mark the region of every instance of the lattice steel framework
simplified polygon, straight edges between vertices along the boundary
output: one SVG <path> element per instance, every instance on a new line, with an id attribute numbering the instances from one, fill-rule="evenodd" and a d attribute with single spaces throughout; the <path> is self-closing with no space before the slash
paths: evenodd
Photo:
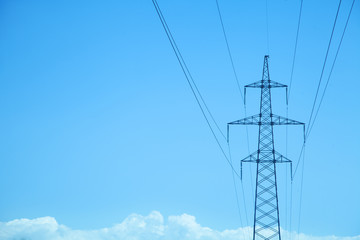
<path id="1" fill-rule="evenodd" d="M 253 240 L 261 239 L 266 240 L 276 239 L 281 240 L 277 186 L 276 169 L 276 163 L 290 163 L 291 167 L 293 162 L 276 151 L 275 152 L 274 145 L 273 125 L 303 125 L 305 130 L 305 124 L 294 120 L 272 114 L 271 95 L 271 88 L 287 88 L 287 86 L 270 80 L 268 61 L 269 56 L 267 54 L 264 58 L 262 80 L 245 86 L 245 92 L 247 88 L 261 88 L 260 114 L 256 115 L 232 122 L 228 123 L 228 127 L 231 125 L 259 125 L 258 142 L 258 150 L 247 157 L 241 160 L 241 169 L 243 162 L 257 163 L 254 219 L 253 232 Z"/>

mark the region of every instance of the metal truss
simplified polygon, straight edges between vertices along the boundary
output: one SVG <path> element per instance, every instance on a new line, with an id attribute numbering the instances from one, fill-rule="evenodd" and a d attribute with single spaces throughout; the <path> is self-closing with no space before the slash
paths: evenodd
<path id="1" fill-rule="evenodd" d="M 304 125 L 304 123 L 294 120 L 290 119 L 280 116 L 273 114 L 270 115 L 271 119 L 271 122 L 267 123 L 261 121 L 261 114 L 256 114 L 258 115 L 255 115 L 248 117 L 235 121 L 228 123 L 230 125 L 259 125 L 263 124 L 278 125 Z"/>
<path id="2" fill-rule="evenodd" d="M 256 163 L 257 165 L 254 218 L 253 233 L 253 240 L 261 239 L 266 240 L 276 239 L 281 240 L 277 186 L 276 169 L 276 163 L 289 163 L 292 169 L 292 161 L 274 150 L 274 146 L 273 125 L 303 125 L 305 133 L 305 124 L 301 122 L 293 120 L 273 114 L 272 115 L 271 94 L 271 88 L 279 88 L 283 87 L 287 88 L 287 85 L 281 84 L 270 80 L 268 61 L 269 55 L 264 57 L 263 73 L 262 80 L 245 86 L 245 88 L 261 88 L 260 114 L 252 116 L 239 120 L 228 123 L 228 130 L 231 125 L 259 125 L 258 142 L 258 150 L 241 160 L 241 170 L 244 162 Z"/>
<path id="3" fill-rule="evenodd" d="M 271 81 L 267 83 L 263 83 L 265 82 L 262 80 L 259 81 L 251 84 L 245 85 L 245 88 L 266 88 L 264 87 L 269 88 L 277 88 L 286 87 L 287 89 L 287 85 L 282 84 L 274 81 Z"/>

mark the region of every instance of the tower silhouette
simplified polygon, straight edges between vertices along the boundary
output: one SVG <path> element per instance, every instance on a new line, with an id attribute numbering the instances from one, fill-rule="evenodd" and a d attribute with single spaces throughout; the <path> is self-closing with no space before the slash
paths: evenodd
<path id="1" fill-rule="evenodd" d="M 281 84 L 270 79 L 268 63 L 269 56 L 265 54 L 263 67 L 262 80 L 256 82 L 245 86 L 245 97 L 246 95 L 246 88 L 261 88 L 260 112 L 259 114 L 228 123 L 228 125 L 259 125 L 258 140 L 258 150 L 241 160 L 241 169 L 244 162 L 256 163 L 257 167 L 256 174 L 255 205 L 253 231 L 253 240 L 261 239 L 266 240 L 276 239 L 281 240 L 278 197 L 276 170 L 276 163 L 290 163 L 292 173 L 292 161 L 275 151 L 274 142 L 273 125 L 303 125 L 305 129 L 305 124 L 300 122 L 276 115 L 272 113 L 271 96 L 271 88 L 287 88 L 287 85 Z"/>

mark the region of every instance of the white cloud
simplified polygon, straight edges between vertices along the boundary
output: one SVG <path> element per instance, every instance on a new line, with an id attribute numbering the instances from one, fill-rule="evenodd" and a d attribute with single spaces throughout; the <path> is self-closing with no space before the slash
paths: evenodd
<path id="1" fill-rule="evenodd" d="M 0 239 L 3 240 L 236 240 L 247 240 L 251 234 L 251 227 L 230 230 L 218 231 L 207 227 L 203 227 L 196 221 L 195 217 L 187 214 L 183 214 L 179 216 L 170 216 L 165 223 L 163 216 L 158 212 L 154 211 L 147 216 L 142 216 L 137 214 L 133 214 L 128 217 L 121 223 L 108 228 L 93 230 L 74 230 L 60 224 L 52 217 L 45 217 L 33 219 L 19 219 L 7 222 L 0 222 Z M 317 237 L 301 234 L 296 237 L 294 233 L 292 239 L 307 240 L 360 240 L 360 236 L 350 237 L 339 237 L 333 236 Z M 288 232 L 283 231 L 283 238 L 287 239 Z"/>

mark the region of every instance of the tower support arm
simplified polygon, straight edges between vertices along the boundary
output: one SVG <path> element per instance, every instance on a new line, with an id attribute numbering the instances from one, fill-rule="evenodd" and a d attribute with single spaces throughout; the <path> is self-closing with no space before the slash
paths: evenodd
<path id="1" fill-rule="evenodd" d="M 271 114 L 271 121 L 269 122 L 265 122 L 265 123 L 261 121 L 261 116 L 262 115 L 259 114 L 255 115 L 248 117 L 235 121 L 228 123 L 228 125 L 302 125 L 306 124 L 295 120 L 273 114 Z"/>
<path id="2" fill-rule="evenodd" d="M 268 162 L 279 163 L 290 163 L 290 172 L 292 175 L 292 160 L 289 159 L 278 152 L 274 150 L 274 158 L 271 160 L 262 160 L 258 159 L 258 151 L 257 151 L 242 159 L 240 163 L 240 174 L 242 180 L 242 164 L 245 163 L 264 163 Z M 270 154 L 272 155 L 271 152 Z"/>
<path id="3" fill-rule="evenodd" d="M 276 88 L 287 87 L 287 85 L 283 84 L 270 80 L 267 81 L 267 83 L 264 83 L 264 80 L 260 80 L 260 81 L 255 82 L 251 84 L 245 85 L 245 88 L 264 88 L 266 86 L 268 88 Z"/>
<path id="4" fill-rule="evenodd" d="M 241 162 L 249 162 L 253 163 L 266 162 L 283 163 L 291 163 L 292 161 L 278 152 L 276 151 L 274 151 L 274 158 L 271 160 L 262 160 L 258 159 L 258 153 L 257 151 L 253 153 L 241 160 Z"/>

